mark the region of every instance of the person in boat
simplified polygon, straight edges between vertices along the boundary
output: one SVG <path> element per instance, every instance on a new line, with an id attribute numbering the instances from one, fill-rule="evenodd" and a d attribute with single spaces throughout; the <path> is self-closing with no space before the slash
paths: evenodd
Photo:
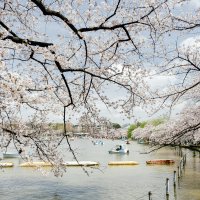
<path id="1" fill-rule="evenodd" d="M 18 152 L 20 154 L 24 151 L 20 148 Z"/>
<path id="2" fill-rule="evenodd" d="M 120 145 L 115 149 L 118 151 L 122 149 L 122 146 Z"/>

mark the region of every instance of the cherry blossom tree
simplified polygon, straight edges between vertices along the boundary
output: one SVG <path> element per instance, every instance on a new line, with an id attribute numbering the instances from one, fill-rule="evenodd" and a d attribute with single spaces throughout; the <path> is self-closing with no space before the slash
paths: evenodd
<path id="1" fill-rule="evenodd" d="M 170 77 L 175 77 L 176 81 L 169 85 L 165 88 L 161 90 L 154 90 L 155 94 L 153 98 L 153 105 L 157 105 L 156 106 L 158 110 L 168 106 L 170 112 L 173 111 L 175 105 L 179 103 L 185 103 L 186 107 L 178 114 L 168 122 L 157 127 L 149 127 L 145 129 L 138 130 L 136 136 L 140 138 L 147 138 L 151 141 L 161 145 L 161 147 L 167 145 L 178 145 L 198 151 L 200 150 L 193 145 L 199 145 L 199 137 L 200 135 L 199 130 L 200 122 L 198 117 L 199 107 L 199 100 L 200 82 L 199 75 L 200 71 L 199 64 L 199 38 L 197 34 L 198 30 L 199 9 L 195 12 L 196 16 L 194 16 L 188 13 L 184 16 L 174 17 L 175 24 L 174 25 L 176 31 L 181 31 L 181 35 L 186 37 L 187 34 L 192 34 L 196 37 L 190 37 L 179 43 L 177 42 L 176 46 L 173 50 L 166 52 L 165 57 L 165 61 L 157 65 L 156 71 L 154 75 L 157 74 Z"/>
<path id="2" fill-rule="evenodd" d="M 197 117 L 199 114 L 199 105 L 197 106 L 192 106 L 188 108 L 185 108 L 178 116 L 178 118 L 169 120 L 166 122 L 157 126 L 155 126 L 149 125 L 144 128 L 139 128 L 133 131 L 133 137 L 136 139 L 142 139 L 148 141 L 151 145 L 152 143 L 152 150 L 150 150 L 150 152 L 158 149 L 162 147 L 167 145 L 180 146 L 186 148 L 188 148 L 192 150 L 199 151 L 199 149 L 195 147 L 200 144 L 200 132 L 199 127 L 200 129 L 199 118 Z"/>
<path id="3" fill-rule="evenodd" d="M 160 104 L 159 109 L 166 105 L 171 106 L 182 98 L 189 98 L 196 91 L 195 98 L 198 102 L 199 75 L 198 56 L 197 48 L 193 53 L 189 47 L 188 51 L 173 38 L 179 34 L 183 38 L 188 31 L 193 32 L 198 26 L 199 11 L 193 9 L 186 18 L 185 10 L 188 0 L 143 0 L 139 1 L 123 0 L 90 0 L 86 1 L 78 0 L 65 1 L 59 0 L 1 0 L 0 5 L 0 68 L 1 72 L 0 79 L 0 93 L 1 147 L 5 152 L 10 143 L 14 143 L 15 147 L 24 159 L 28 159 L 22 150 L 32 148 L 31 154 L 45 161 L 51 162 L 55 166 L 54 171 L 59 175 L 63 160 L 62 154 L 58 148 L 65 140 L 76 160 L 76 156 L 70 145 L 65 125 L 68 120 L 79 117 L 86 114 L 94 119 L 98 119 L 100 111 L 97 105 L 101 103 L 107 108 L 112 108 L 129 117 L 134 116 L 133 110 L 134 106 L 156 105 Z M 182 78 L 183 85 L 174 85 L 163 91 L 150 91 L 146 79 L 150 72 L 165 73 Z M 49 118 L 51 114 L 63 116 L 64 129 L 61 135 L 55 137 L 54 131 L 48 126 Z M 123 95 L 114 98 L 112 93 L 122 91 Z M 167 44 L 168 39 L 172 40 L 172 46 Z M 45 134 L 52 135 L 44 140 Z M 183 10 L 179 12 L 182 5 Z"/>

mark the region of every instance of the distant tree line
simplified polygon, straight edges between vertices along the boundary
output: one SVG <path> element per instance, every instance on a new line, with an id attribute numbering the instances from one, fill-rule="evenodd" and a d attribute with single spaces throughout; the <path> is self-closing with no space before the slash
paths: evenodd
<path id="1" fill-rule="evenodd" d="M 136 123 L 130 125 L 127 131 L 127 137 L 130 138 L 132 137 L 133 133 L 134 130 L 138 128 L 143 128 L 148 124 L 150 124 L 154 126 L 157 126 L 165 122 L 167 119 L 166 117 L 159 117 L 161 118 L 157 118 L 152 120 L 140 122 L 136 122 Z"/>

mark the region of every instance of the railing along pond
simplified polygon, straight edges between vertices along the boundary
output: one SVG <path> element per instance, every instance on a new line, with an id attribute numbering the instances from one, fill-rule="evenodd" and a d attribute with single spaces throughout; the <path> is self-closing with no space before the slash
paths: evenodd
<path id="1" fill-rule="evenodd" d="M 183 155 L 183 153 L 181 149 L 179 147 L 179 154 L 181 157 L 181 159 L 177 168 L 177 173 L 175 170 L 173 173 L 173 180 L 174 192 L 174 196 L 176 196 L 176 189 L 177 179 L 179 182 L 180 177 L 181 178 L 183 170 L 185 169 L 186 163 L 186 154 Z M 169 178 L 166 178 L 165 186 L 166 188 L 166 195 L 165 193 L 166 197 L 166 200 L 169 200 L 169 188 L 170 184 L 169 182 Z M 148 200 L 153 200 L 153 194 L 150 190 L 148 193 Z"/>

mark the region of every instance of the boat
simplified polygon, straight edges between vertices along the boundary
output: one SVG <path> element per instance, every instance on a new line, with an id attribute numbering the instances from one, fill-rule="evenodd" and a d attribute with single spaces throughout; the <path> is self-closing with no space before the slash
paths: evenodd
<path id="1" fill-rule="evenodd" d="M 139 163 L 135 161 L 110 161 L 108 164 L 108 165 L 113 166 L 126 165 L 139 165 Z"/>
<path id="2" fill-rule="evenodd" d="M 90 161 L 78 161 L 80 162 L 74 161 L 69 161 L 62 164 L 65 166 L 73 166 L 71 167 L 76 166 L 97 166 L 100 164 L 98 162 Z"/>
<path id="3" fill-rule="evenodd" d="M 85 166 L 83 167 L 89 166 L 87 167 L 92 166 L 98 166 L 99 164 L 98 162 L 90 161 L 78 161 L 80 162 L 74 161 L 68 161 L 61 164 L 64 166 L 72 167 L 77 166 Z M 20 167 L 49 167 L 53 166 L 53 163 L 40 161 L 36 161 L 38 162 L 27 162 L 20 164 Z"/>
<path id="4" fill-rule="evenodd" d="M 49 167 L 53 165 L 49 162 L 38 161 L 36 162 L 28 162 L 22 163 L 21 162 L 20 167 Z"/>
<path id="5" fill-rule="evenodd" d="M 101 145 L 99 144 L 103 145 L 105 143 L 102 141 L 92 141 L 94 145 Z"/>
<path id="6" fill-rule="evenodd" d="M 166 164 L 173 164 L 176 162 L 174 160 L 170 159 L 153 159 L 155 160 L 150 160 L 146 161 L 146 164 L 157 164 L 161 165 Z"/>
<path id="7" fill-rule="evenodd" d="M 3 153 L 3 158 L 18 158 L 19 156 L 19 154 L 17 153 Z"/>
<path id="8" fill-rule="evenodd" d="M 127 139 L 127 137 L 126 136 L 122 136 L 121 139 L 122 141 L 126 141 Z"/>
<path id="9" fill-rule="evenodd" d="M 128 140 L 127 139 L 126 144 L 130 144 L 130 141 Z"/>
<path id="10" fill-rule="evenodd" d="M 143 139 L 139 139 L 137 140 L 138 144 L 148 144 L 149 143 L 148 140 Z"/>
<path id="11" fill-rule="evenodd" d="M 13 163 L 9 162 L 7 163 L 0 163 L 0 168 L 13 167 L 15 165 Z"/>
<path id="12" fill-rule="evenodd" d="M 119 145 L 117 145 L 108 152 L 111 154 L 125 154 L 129 153 L 129 151 L 125 145 L 123 144 Z"/>

